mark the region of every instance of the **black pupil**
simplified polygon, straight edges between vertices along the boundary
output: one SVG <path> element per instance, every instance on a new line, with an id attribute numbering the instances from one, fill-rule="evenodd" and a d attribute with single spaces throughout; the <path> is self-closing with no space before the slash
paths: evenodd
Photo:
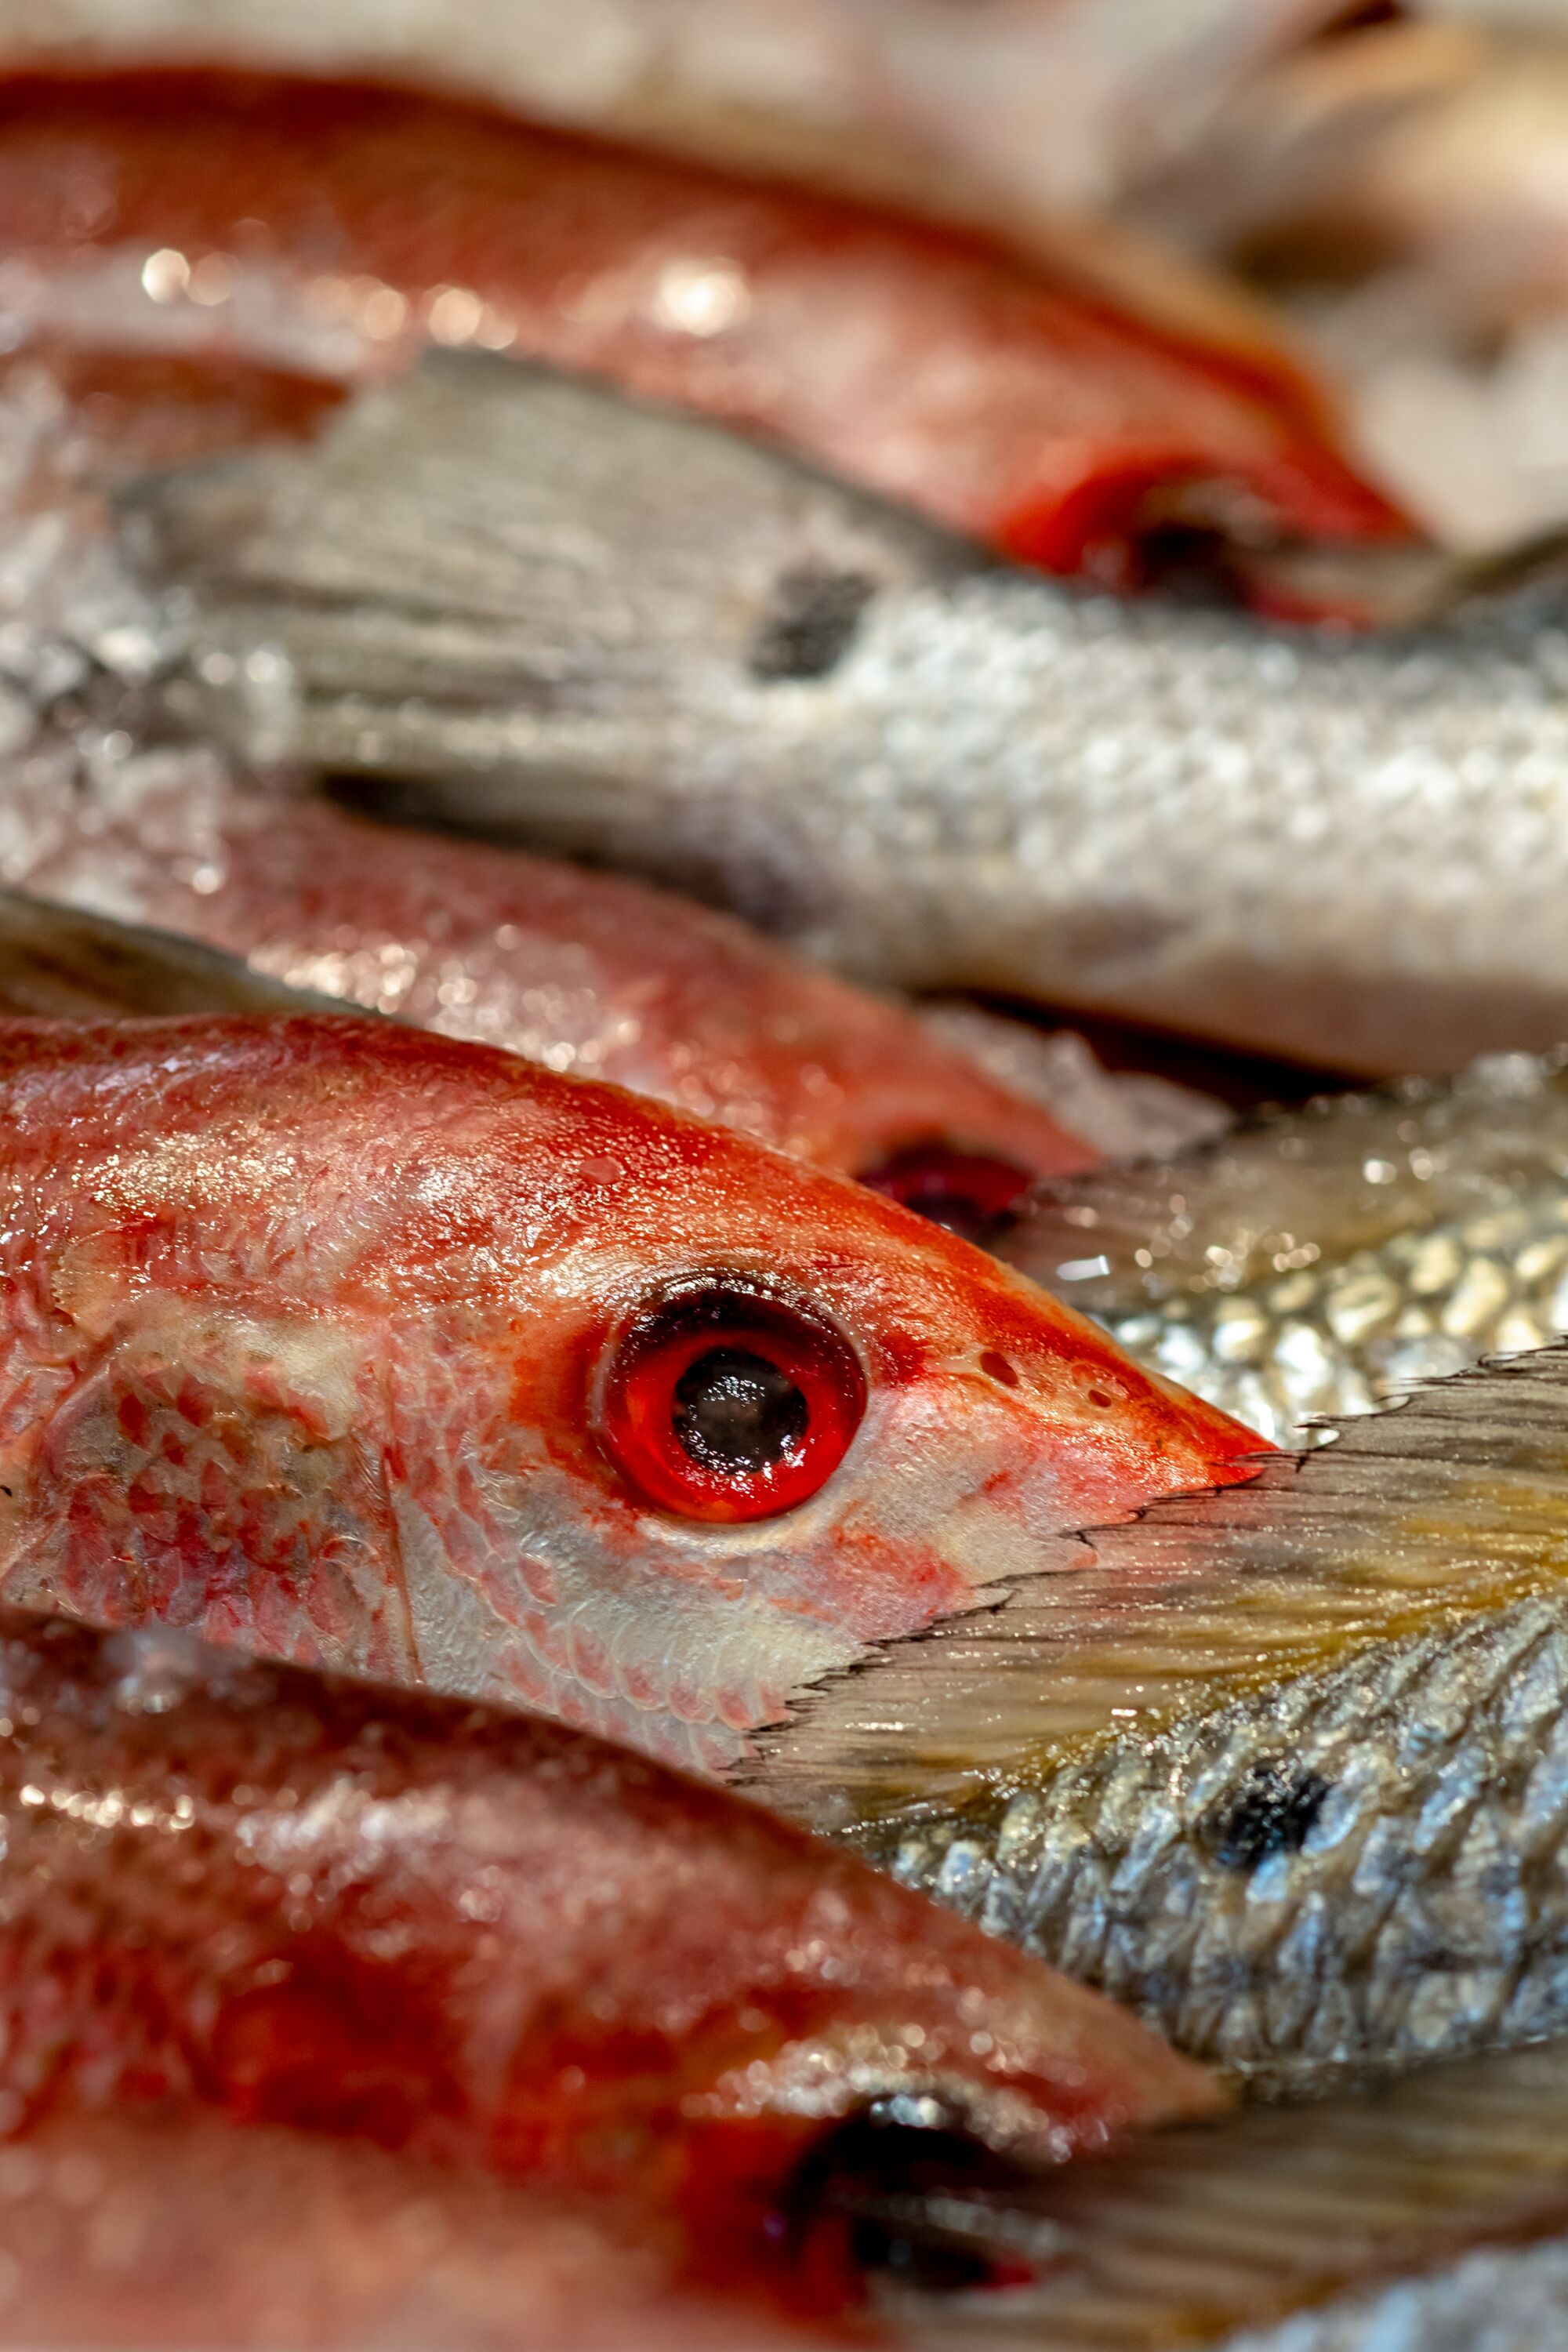
<path id="1" fill-rule="evenodd" d="M 774 1467 L 798 1451 L 808 1431 L 809 1408 L 803 1391 L 778 1367 L 756 1352 L 739 1347 L 717 1346 L 692 1360 L 675 1387 L 674 1432 L 687 1453 L 703 1468 L 723 1475 L 758 1474 Z"/>

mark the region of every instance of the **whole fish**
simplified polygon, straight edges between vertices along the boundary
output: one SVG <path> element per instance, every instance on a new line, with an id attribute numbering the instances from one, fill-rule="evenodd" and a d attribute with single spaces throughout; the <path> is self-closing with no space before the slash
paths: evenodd
<path id="1" fill-rule="evenodd" d="M 1294 363 L 1258 341 L 1136 318 L 1101 288 L 1021 262 L 982 237 L 522 125 L 452 100 L 277 78 L 150 72 L 99 76 L 13 74 L 0 85 L 0 253 L 6 254 L 14 338 L 226 351 L 339 381 L 385 371 L 426 341 L 504 350 L 605 373 L 633 388 L 775 436 L 837 470 L 1045 568 L 1132 578 L 1176 526 L 1243 547 L 1286 539 L 1403 546 L 1411 528 L 1342 457 L 1325 396 Z"/>
<path id="2" fill-rule="evenodd" d="M 1436 1381 L 1398 1410 L 1344 1423 L 1332 1446 L 1262 1465 L 1256 1482 L 1226 1494 L 1152 1504 L 1134 1527 L 1096 1533 L 1079 1570 L 1022 1583 L 993 1613 L 888 1650 L 807 1702 L 791 1727 L 766 1734 L 744 1780 L 771 1801 L 852 1837 L 902 1877 L 1135 2007 L 1183 2045 L 1261 2082 L 1321 2083 L 1348 2065 L 1524 2042 L 1563 2031 L 1567 2015 L 1568 1608 L 1563 1534 L 1568 1506 L 1568 1350 L 1552 1349 Z"/>
<path id="3" fill-rule="evenodd" d="M 1103 1324 L 1126 1351 L 1219 1404 L 1279 1443 L 1292 1444 L 1308 1415 L 1363 1412 L 1422 1378 L 1461 1370 L 1490 1349 L 1534 1349 L 1568 1328 L 1568 1055 L 1510 1055 L 1482 1062 L 1449 1083 L 1409 1079 L 1381 1092 L 1334 1097 L 1254 1119 L 1214 1145 L 1167 1160 L 1047 1186 L 994 1243 L 1023 1271 Z"/>
<path id="4" fill-rule="evenodd" d="M 560 1727 L 259 1665 L 167 1633 L 111 1635 L 7 1611 L 0 1618 L 5 1724 L 0 1769 L 8 1893 L 0 1940 L 1 2090 L 11 2133 L 82 2116 L 156 2111 L 342 2137 L 541 2181 L 556 2196 L 601 2192 L 664 2229 L 686 2274 L 832 2309 L 856 2292 L 845 2230 L 818 2206 L 837 2178 L 910 2177 L 912 2159 L 962 2175 L 976 2151 L 1051 2165 L 1100 2146 L 1122 2125 L 1214 2106 L 1214 2088 L 1128 2017 L 755 1809 Z"/>
<path id="5" fill-rule="evenodd" d="M 869 2340 L 864 2321 L 796 2320 L 751 2299 L 705 2291 L 680 2276 L 678 2259 L 635 2211 L 599 2200 L 573 2203 L 474 2168 L 391 2154 L 368 2144 L 154 2110 L 57 2119 L 0 2147 L 0 2246 L 7 2291 L 0 2309 L 0 2346 L 75 2352 L 279 2352 L 279 2346 L 324 2352 L 803 2352 Z"/>
<path id="6" fill-rule="evenodd" d="M 447 355 L 351 406 L 313 448 L 171 475 L 130 499 L 126 525 L 156 577 L 183 582 L 196 598 L 182 720 L 221 729 L 243 750 L 378 778 L 399 806 L 677 878 L 725 899 L 856 974 L 921 986 L 981 986 L 1142 1020 L 1351 1070 L 1444 1069 L 1490 1048 L 1545 1048 L 1568 1029 L 1566 631 L 1542 590 L 1436 630 L 1374 642 L 1265 631 L 1245 616 L 1147 602 L 1130 608 L 976 562 L 953 542 L 710 428 L 474 355 Z"/>
<path id="7" fill-rule="evenodd" d="M 883 1639 L 971 1607 L 991 1582 L 1049 1562 L 1058 1532 L 1133 1509 L 1152 1495 L 1247 1474 L 1251 1433 L 1131 1367 L 1100 1333 L 982 1254 L 871 1192 L 619 1090 L 563 1078 L 510 1055 L 382 1023 L 309 1018 L 0 1028 L 0 1163 L 6 1327 L 0 1402 L 0 1575 L 6 1595 L 114 1623 L 156 1617 L 274 1653 L 527 1704 L 711 1769 L 733 1759 L 798 1690 Z"/>
<path id="8" fill-rule="evenodd" d="M 1198 2344 L 1237 2352 L 1542 2352 L 1561 2343 L 1568 2307 L 1568 2141 L 1563 2121 L 1568 2045 L 1558 2042 L 1526 2051 L 1431 2065 L 1310 2105 L 1256 2105 L 1212 2122 L 1172 2126 L 997 2205 L 982 2195 L 947 2200 L 950 2226 L 982 2239 L 997 2216 L 1017 2228 L 1026 2211 L 1057 2251 L 1047 2273 L 1018 2298 L 967 2299 L 960 2311 L 910 2314 L 907 2341 L 927 2352 L 1171 2352 Z"/>
<path id="9" fill-rule="evenodd" d="M 251 960 L 258 971 L 455 1035 L 504 1046 L 562 1073 L 610 1080 L 936 1209 L 982 1239 L 1000 1224 L 1035 1176 L 1091 1165 L 1098 1155 L 1035 1104 L 999 1084 L 910 1012 L 805 964 L 733 919 L 620 877 L 456 841 L 419 840 L 308 795 L 244 781 L 203 750 L 137 747 L 112 732 L 43 742 L 0 773 L 0 869 L 32 891 L 203 940 Z M 144 1011 L 211 1009 L 190 1001 Z"/>

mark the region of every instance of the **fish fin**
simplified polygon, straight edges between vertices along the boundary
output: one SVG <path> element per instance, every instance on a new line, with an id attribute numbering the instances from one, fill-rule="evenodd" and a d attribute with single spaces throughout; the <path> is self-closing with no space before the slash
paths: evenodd
<path id="1" fill-rule="evenodd" d="M 1337 1423 L 1334 1442 L 1308 1454 L 1262 1456 L 1250 1484 L 1152 1502 L 1133 1522 L 1085 1535 L 1071 1567 L 1024 1580 L 990 1612 L 883 1646 L 858 1668 L 801 1699 L 793 1723 L 758 1735 L 758 1754 L 739 1777 L 771 1803 L 823 1825 L 875 1820 L 1033 1780 L 1106 1737 L 1138 1738 L 1375 1645 L 1542 1594 L 1568 1593 L 1568 1346 L 1560 1345 L 1426 1384 L 1402 1406 Z"/>
<path id="2" fill-rule="evenodd" d="M 133 926 L 18 891 L 0 889 L 0 1016 L 77 1020 L 232 1013 L 349 1013 L 363 1019 L 363 1008 L 276 981 L 230 955 L 173 933 Z"/>
<path id="3" fill-rule="evenodd" d="M 721 702 L 764 707 L 781 684 L 829 671 L 879 593 L 973 565 L 973 550 L 736 436 L 543 369 L 479 354 L 444 353 L 351 404 L 313 446 L 166 473 L 128 489 L 121 509 L 129 543 L 144 565 L 195 593 L 195 648 L 183 690 L 249 755 L 274 725 L 274 698 L 256 706 L 249 657 L 261 646 L 284 656 L 296 695 L 287 750 L 326 768 L 416 778 L 503 769 L 535 782 L 547 807 L 550 779 L 611 779 L 645 731 Z"/>
<path id="4" fill-rule="evenodd" d="M 1039 2272 L 1036 2285 L 1013 2297 L 965 2303 L 961 2340 L 966 2347 L 1049 2343 L 1053 2352 L 1100 2352 L 1197 2342 L 1211 2343 L 1401 2281 L 1444 2274 L 1477 2248 L 1524 2246 L 1568 2232 L 1568 2040 L 1510 2053 L 1432 2065 L 1303 2105 L 1257 2105 L 1212 2121 L 1170 2126 L 1074 2165 L 1030 2191 L 947 2196 L 935 2212 L 886 2210 L 863 2199 L 860 2214 L 889 2231 L 945 2230 L 959 2246 L 1016 2255 Z M 910 2313 L 914 2344 L 933 2352 L 947 2340 L 941 2314 L 926 2330 Z M 1401 2329 L 1400 2343 L 1424 2340 Z"/>

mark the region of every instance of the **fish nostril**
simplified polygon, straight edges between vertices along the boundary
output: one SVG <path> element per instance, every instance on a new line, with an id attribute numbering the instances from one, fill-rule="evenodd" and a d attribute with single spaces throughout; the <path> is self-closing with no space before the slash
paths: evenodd
<path id="1" fill-rule="evenodd" d="M 1200 1825 L 1199 1834 L 1210 1853 L 1223 1867 L 1248 1873 L 1277 1854 L 1300 1851 L 1330 1793 L 1330 1784 L 1315 1770 L 1289 1764 L 1262 1763 L 1255 1766 L 1242 1794 L 1214 1808 Z"/>
<path id="2" fill-rule="evenodd" d="M 1034 1181 L 1029 1171 L 1000 1155 L 967 1150 L 939 1139 L 904 1147 L 861 1172 L 859 1181 L 960 1237 L 987 1249 L 994 1245 L 1013 1227 Z"/>
<path id="3" fill-rule="evenodd" d="M 1005 1388 L 1015 1389 L 1019 1385 L 1019 1374 L 1009 1360 L 998 1351 L 987 1349 L 980 1355 L 979 1363 L 981 1371 Z"/>

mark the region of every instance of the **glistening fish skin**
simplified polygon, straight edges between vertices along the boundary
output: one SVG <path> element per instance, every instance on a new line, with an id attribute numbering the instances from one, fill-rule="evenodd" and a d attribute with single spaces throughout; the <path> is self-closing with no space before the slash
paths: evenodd
<path id="1" fill-rule="evenodd" d="M 1363 1412 L 1421 1378 L 1463 1369 L 1489 1350 L 1537 1349 L 1568 1327 L 1568 1055 L 1514 1055 L 1486 1060 L 1451 1082 L 1407 1080 L 1384 1092 L 1326 1097 L 1298 1112 L 1269 1114 L 1182 1157 L 1047 1187 L 999 1245 L 1011 1263 L 1105 1326 L 1123 1348 L 1283 1444 L 1296 1443 L 1305 1416 Z"/>
<path id="2" fill-rule="evenodd" d="M 1209 2083 L 1128 2018 L 763 1812 L 560 1727 L 259 1665 L 166 1633 L 108 1635 L 8 1611 L 0 1615 L 0 1789 L 8 1882 L 0 1963 L 6 2042 L 0 2080 L 13 2129 L 84 2113 L 168 2109 L 350 2137 L 542 2181 L 559 2194 L 604 2190 L 679 2230 L 691 2273 L 744 2280 L 769 2268 L 770 2229 L 839 2120 L 889 2098 L 1014 2158 L 1058 2161 L 1101 2144 L 1120 2125 L 1213 2105 Z"/>
<path id="3" fill-rule="evenodd" d="M 479 2169 L 390 2153 L 368 2144 L 153 2109 L 145 2114 L 59 2117 L 0 2147 L 0 2242 L 8 2289 L 0 2315 L 0 2347 L 33 2352 L 265 2352 L 308 2345 L 313 2352 L 808 2352 L 867 2340 L 861 2323 L 796 2319 L 753 2298 L 705 2291 L 680 2274 L 679 2250 L 620 2202 L 567 2200 Z"/>
<path id="4" fill-rule="evenodd" d="M 902 1876 L 1138 2008 L 1182 2045 L 1252 2076 L 1310 2084 L 1350 2064 L 1535 2040 L 1568 2023 L 1568 1603 L 1562 1531 L 1568 1505 L 1568 1353 L 1553 1349 L 1436 1382 L 1398 1410 L 1345 1423 L 1332 1446 L 1268 1463 L 1247 1487 L 1152 1507 L 1135 1527 L 1095 1536 L 1080 1572 L 1023 1584 L 989 1617 L 900 1646 L 814 1699 L 795 1726 L 767 1738 L 748 1779 L 769 1800 L 854 1837 Z"/>
<path id="5" fill-rule="evenodd" d="M 58 757 L 13 761 L 0 781 L 0 861 L 10 882 L 124 919 L 186 933 L 254 961 L 259 972 L 451 1034 L 505 1047 L 564 1074 L 616 1082 L 847 1174 L 868 1175 L 916 1147 L 949 1147 L 1012 1165 L 1016 1179 L 1089 1166 L 1096 1155 L 1037 1108 L 992 1080 L 908 1012 L 805 964 L 735 920 L 623 878 L 462 843 L 409 837 L 316 799 L 238 781 L 216 756 L 166 748 L 116 761 L 61 741 Z"/>
<path id="6" fill-rule="evenodd" d="M 732 1761 L 799 1689 L 875 1643 L 970 1607 L 986 1583 L 1048 1562 L 1058 1532 L 1242 1470 L 1252 1434 L 1131 1366 L 1104 1337 L 986 1256 L 863 1189 L 616 1089 L 561 1078 L 510 1055 L 382 1023 L 312 1019 L 26 1025 L 0 1029 L 0 1160 L 5 1281 L 0 1578 L 6 1594 L 114 1623 L 156 1617 L 268 1652 L 527 1704 L 709 1769 Z"/>
<path id="7" fill-rule="evenodd" d="M 382 372 L 428 341 L 471 344 L 596 371 L 634 389 L 775 436 L 840 472 L 1047 568 L 1124 577 L 1178 505 L 1252 545 L 1259 537 L 1403 543 L 1410 527 L 1339 451 L 1322 398 L 1291 362 L 1262 343 L 1131 318 L 1114 298 L 966 234 L 532 127 L 449 100 L 283 78 L 154 72 L 0 78 L 0 247 L 30 274 L 16 280 L 30 331 L 78 340 L 211 345 L 342 380 Z"/>
<path id="8" fill-rule="evenodd" d="M 1550 603 L 1519 603 L 1426 635 L 1374 642 L 1272 634 L 1233 614 L 1089 599 L 1015 572 L 978 570 L 952 542 L 707 427 L 476 356 L 446 358 L 351 408 L 311 452 L 170 478 L 132 504 L 153 571 L 195 586 L 196 649 L 182 710 L 246 749 L 403 781 L 408 806 L 698 885 L 859 975 L 922 986 L 985 985 L 1372 1073 L 1444 1067 L 1492 1047 L 1545 1049 L 1568 1025 L 1561 845 L 1568 836 L 1568 638 Z M 281 655 L 264 697 L 247 662 Z"/>

